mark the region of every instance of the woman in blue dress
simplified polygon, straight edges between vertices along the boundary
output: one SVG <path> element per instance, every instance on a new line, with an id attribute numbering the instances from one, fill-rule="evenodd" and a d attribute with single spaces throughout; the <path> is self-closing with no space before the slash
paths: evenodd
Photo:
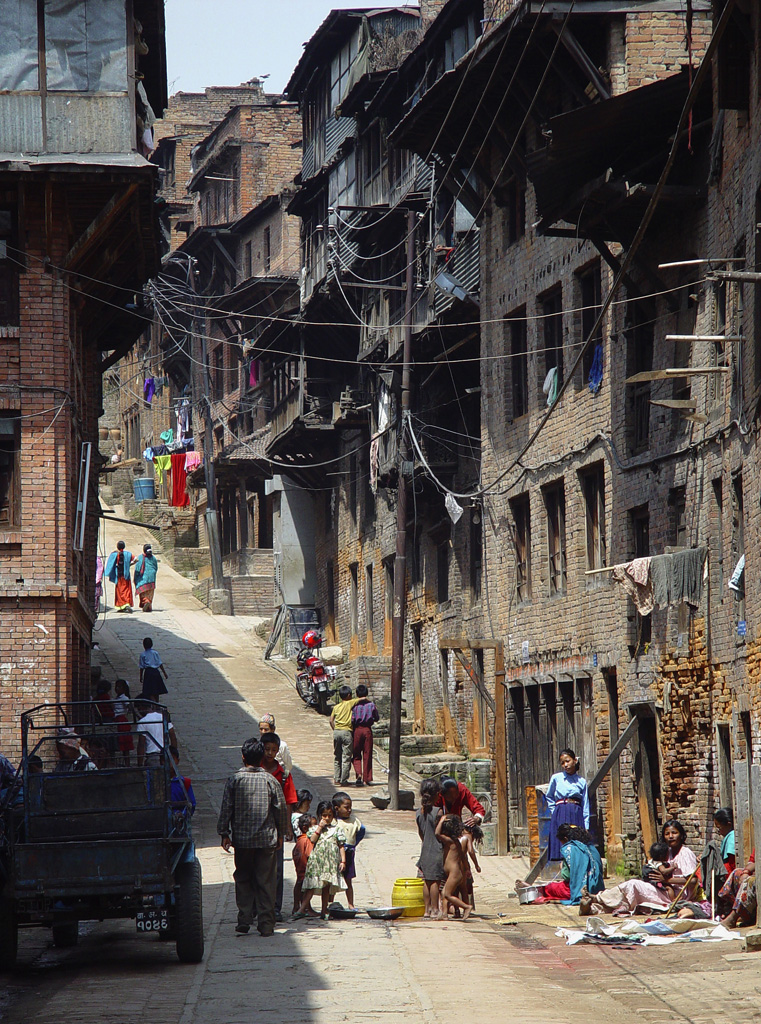
<path id="1" fill-rule="evenodd" d="M 133 559 L 135 591 L 138 596 L 141 609 L 145 612 L 151 612 L 154 595 L 158 565 L 157 559 L 153 554 L 151 544 L 145 544 L 141 555 Z"/>
<path id="2" fill-rule="evenodd" d="M 579 761 L 573 750 L 567 748 L 562 750 L 559 758 L 561 771 L 552 775 L 546 795 L 546 800 L 551 814 L 549 860 L 557 861 L 562 859 L 561 844 L 557 836 L 559 826 L 565 823 L 588 829 L 590 816 L 588 787 L 585 779 L 578 774 Z"/>

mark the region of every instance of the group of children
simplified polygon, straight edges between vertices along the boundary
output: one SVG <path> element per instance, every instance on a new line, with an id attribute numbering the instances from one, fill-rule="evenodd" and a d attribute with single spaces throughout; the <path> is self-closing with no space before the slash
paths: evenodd
<path id="1" fill-rule="evenodd" d="M 421 808 L 417 815 L 417 825 L 422 844 L 421 854 L 417 866 L 423 878 L 425 908 L 424 917 L 436 919 L 447 918 L 451 912 L 466 921 L 473 909 L 473 877 L 469 859 L 477 872 L 481 871 L 474 846 L 481 843 L 484 834 L 477 823 L 466 824 L 457 815 L 445 813 L 443 807 L 436 805 L 441 791 L 437 779 L 426 779 L 421 785 Z"/>
<path id="2" fill-rule="evenodd" d="M 330 801 L 323 801 L 318 804 L 316 817 L 310 813 L 313 796 L 307 789 L 297 793 L 298 805 L 292 816 L 292 825 L 295 842 L 293 857 L 297 880 L 294 889 L 293 920 L 308 917 L 327 918 L 329 902 L 336 893 L 345 891 L 349 908 L 354 909 L 353 880 L 356 876 L 355 861 L 356 847 L 365 835 L 365 828 L 353 812 L 351 796 L 342 791 L 336 792 Z M 311 905 L 312 899 L 318 892 L 321 897 L 321 910 L 319 916 Z"/>

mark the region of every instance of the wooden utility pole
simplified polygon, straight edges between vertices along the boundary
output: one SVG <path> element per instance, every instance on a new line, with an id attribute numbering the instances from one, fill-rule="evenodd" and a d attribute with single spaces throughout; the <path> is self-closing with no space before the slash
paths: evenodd
<path id="1" fill-rule="evenodd" d="M 413 210 L 407 210 L 407 258 L 401 401 L 398 436 L 398 480 L 396 553 L 394 565 L 394 587 L 392 637 L 392 665 L 390 695 L 389 738 L 389 777 L 388 784 L 391 810 L 399 810 L 399 782 L 404 633 L 405 629 L 407 527 L 407 480 L 410 457 L 410 448 L 407 431 L 407 419 L 410 407 L 410 371 L 412 328 L 415 243 L 415 214 Z"/>

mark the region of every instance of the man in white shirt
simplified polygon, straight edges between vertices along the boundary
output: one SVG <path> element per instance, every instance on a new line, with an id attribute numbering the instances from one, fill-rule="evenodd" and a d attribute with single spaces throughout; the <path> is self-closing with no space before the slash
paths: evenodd
<path id="1" fill-rule="evenodd" d="M 160 765 L 161 754 L 165 748 L 164 713 L 149 701 L 143 700 L 138 697 L 135 701 L 136 712 L 141 716 L 136 728 L 138 735 L 137 758 L 139 766 L 156 767 Z M 166 724 L 171 745 L 177 746 L 173 727 L 171 721 Z"/>
<path id="2" fill-rule="evenodd" d="M 285 741 L 281 739 L 279 749 L 275 759 L 282 765 L 286 774 L 292 774 L 293 768 L 293 764 L 289 749 Z M 264 713 L 259 720 L 259 730 L 262 741 L 267 734 L 276 732 L 275 721 L 275 717 L 270 713 Z"/>

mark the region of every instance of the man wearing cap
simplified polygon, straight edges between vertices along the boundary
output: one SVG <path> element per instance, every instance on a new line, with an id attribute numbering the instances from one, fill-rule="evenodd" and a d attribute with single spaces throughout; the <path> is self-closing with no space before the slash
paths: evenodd
<path id="1" fill-rule="evenodd" d="M 72 728 L 63 727 L 58 730 L 56 741 L 56 746 L 59 758 L 54 771 L 60 773 L 80 772 L 97 770 L 97 767 L 86 752 L 81 748 L 81 739 Z"/>
<path id="2" fill-rule="evenodd" d="M 140 608 L 145 612 L 151 612 L 157 574 L 158 565 L 157 560 L 152 551 L 152 545 L 149 543 L 144 545 L 142 554 L 133 559 L 135 592 L 139 599 Z"/>
<path id="3" fill-rule="evenodd" d="M 293 762 L 287 745 L 285 741 L 281 739 L 276 759 L 283 768 L 286 774 L 292 774 L 293 768 Z M 274 715 L 270 713 L 264 713 L 259 720 L 259 726 L 260 736 L 263 741 L 267 733 L 276 733 L 276 724 Z"/>
<path id="4" fill-rule="evenodd" d="M 481 822 L 486 814 L 483 806 L 469 789 L 463 784 L 450 777 L 444 777 L 440 784 L 441 792 L 434 802 L 435 806 L 443 807 L 446 814 L 452 814 L 462 817 L 463 822 L 467 825 Z M 462 814 L 465 807 L 470 813 L 467 817 Z"/>

